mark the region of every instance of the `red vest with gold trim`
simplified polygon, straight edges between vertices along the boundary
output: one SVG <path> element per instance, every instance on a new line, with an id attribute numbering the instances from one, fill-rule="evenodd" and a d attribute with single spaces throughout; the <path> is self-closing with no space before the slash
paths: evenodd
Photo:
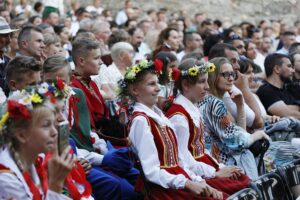
<path id="1" fill-rule="evenodd" d="M 181 105 L 173 103 L 166 113 L 166 116 L 169 118 L 177 114 L 183 115 L 187 120 L 189 125 L 189 135 L 190 133 L 188 144 L 188 148 L 194 158 L 197 160 L 202 156 L 204 155 L 205 144 L 204 137 L 204 125 L 201 119 L 200 124 L 200 128 L 199 128 L 195 126 L 191 117 L 188 113 Z"/>
<path id="2" fill-rule="evenodd" d="M 140 112 L 134 112 L 131 118 L 131 123 L 134 118 L 138 116 L 142 116 L 145 117 L 151 129 L 151 133 L 153 134 L 154 142 L 156 146 L 160 163 L 160 168 L 165 170 L 172 174 L 182 174 L 187 178 L 191 179 L 190 178 L 187 174 L 179 165 L 177 142 L 176 137 L 172 129 L 167 126 L 161 126 L 155 122 L 155 120 L 145 114 L 146 113 Z"/>

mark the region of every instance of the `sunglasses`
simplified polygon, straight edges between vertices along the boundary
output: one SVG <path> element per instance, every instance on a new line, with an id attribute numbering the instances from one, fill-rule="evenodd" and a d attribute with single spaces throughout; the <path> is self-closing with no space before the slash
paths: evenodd
<path id="1" fill-rule="evenodd" d="M 235 81 L 238 77 L 237 78 L 237 73 L 233 71 L 231 72 L 224 72 L 220 73 L 223 77 L 224 79 L 229 80 L 231 76 Z"/>

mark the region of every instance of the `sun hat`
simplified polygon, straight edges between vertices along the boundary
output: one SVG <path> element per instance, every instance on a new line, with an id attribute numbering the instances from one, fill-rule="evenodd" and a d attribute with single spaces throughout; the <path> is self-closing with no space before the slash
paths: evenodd
<path id="1" fill-rule="evenodd" d="M 3 17 L 0 17 L 0 34 L 6 34 L 14 32 L 18 30 L 19 29 L 11 29 L 9 25 Z"/>

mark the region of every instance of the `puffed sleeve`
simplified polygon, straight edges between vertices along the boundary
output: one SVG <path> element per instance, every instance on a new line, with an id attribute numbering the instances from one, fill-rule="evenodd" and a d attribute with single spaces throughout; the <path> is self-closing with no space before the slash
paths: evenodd
<path id="1" fill-rule="evenodd" d="M 99 154 L 94 152 L 90 152 L 85 149 L 77 149 L 78 158 L 82 158 L 88 161 L 93 165 L 100 166 L 102 163 L 104 155 Z"/>
<path id="2" fill-rule="evenodd" d="M 46 199 L 44 200 L 71 200 L 70 198 L 62 194 L 55 192 L 51 190 L 48 190 L 47 192 Z"/>
<path id="3" fill-rule="evenodd" d="M 28 194 L 26 191 L 25 187 L 22 182 L 18 179 L 16 175 L 12 173 L 0 173 L 0 199 L 14 199 L 18 200 L 20 199 L 25 200 L 29 200 L 33 199 L 32 194 Z M 71 199 L 62 194 L 49 190 L 48 189 L 47 194 L 45 200 L 69 200 Z"/>
<path id="4" fill-rule="evenodd" d="M 139 158 L 145 175 L 148 180 L 165 188 L 169 188 L 182 189 L 185 187 L 185 184 L 188 179 L 184 175 L 180 174 L 178 175 L 174 175 L 169 173 L 165 170 L 160 168 L 160 162 L 158 157 L 158 153 L 151 130 L 147 121 L 145 117 L 141 116 L 138 116 L 133 119 L 130 130 L 129 137 L 132 142 L 132 144 L 136 150 Z"/>
<path id="5" fill-rule="evenodd" d="M 220 100 L 214 97 L 210 97 L 206 103 L 202 105 L 203 116 L 207 130 L 211 133 L 213 138 L 218 140 L 222 142 L 226 147 L 234 151 L 244 149 L 242 148 L 247 148 L 254 142 L 250 134 L 240 127 L 231 122 L 231 121 L 224 103 Z"/>
<path id="6" fill-rule="evenodd" d="M 178 148 L 180 160 L 180 162 L 182 166 L 189 174 L 194 181 L 202 181 L 201 177 L 206 178 L 211 178 L 215 176 L 215 169 L 212 167 L 202 162 L 200 162 L 196 161 L 188 149 L 189 133 L 189 126 L 186 118 L 182 115 L 177 114 L 179 115 L 173 115 L 170 119 L 170 120 L 174 127 L 177 138 L 179 150 Z"/>
<path id="7" fill-rule="evenodd" d="M 8 199 L 12 198 L 15 199 L 19 199 L 28 200 L 32 198 L 26 193 L 26 191 L 25 187 L 22 183 L 13 173 L 0 173 L 0 195 L 1 199 Z"/>

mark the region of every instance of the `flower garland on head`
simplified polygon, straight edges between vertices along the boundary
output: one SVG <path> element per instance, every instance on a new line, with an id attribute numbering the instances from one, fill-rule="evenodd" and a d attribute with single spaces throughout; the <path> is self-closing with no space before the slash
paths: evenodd
<path id="1" fill-rule="evenodd" d="M 161 74 L 162 72 L 163 64 L 161 60 L 157 59 L 156 58 L 154 62 L 146 60 L 143 60 L 138 63 L 139 64 L 134 65 L 127 70 L 125 74 L 124 79 L 119 80 L 118 83 L 120 90 L 121 90 L 127 87 L 128 83 L 131 83 L 135 81 L 138 74 L 143 71 L 147 69 L 151 69 L 155 71 L 157 74 Z"/>
<path id="2" fill-rule="evenodd" d="M 10 119 L 19 120 L 30 120 L 31 116 L 30 112 L 33 108 L 33 105 L 43 103 L 44 99 L 43 96 L 36 92 L 36 90 L 32 90 L 33 87 L 30 88 L 31 92 L 24 90 L 21 91 L 19 90 L 12 92 L 7 101 L 3 106 L 3 110 L 5 110 L 5 111 L 0 121 L 0 129 L 6 128 L 5 127 L 7 123 Z"/>
<path id="3" fill-rule="evenodd" d="M 72 89 L 61 80 L 57 79 L 54 83 L 48 83 L 44 82 L 39 85 L 35 86 L 28 86 L 23 90 L 19 90 L 15 91 L 8 97 L 7 101 L 3 106 L 3 110 L 5 111 L 0 120 L 0 129 L 5 128 L 6 124 L 10 119 L 19 120 L 31 120 L 31 112 L 34 106 L 39 104 L 43 104 L 46 99 L 50 99 L 51 103 L 55 103 L 55 98 L 59 97 L 65 99 L 73 93 Z"/>
<path id="4" fill-rule="evenodd" d="M 169 79 L 175 81 L 179 79 L 181 77 L 194 77 L 199 75 L 197 74 L 203 74 L 207 73 L 214 72 L 215 68 L 215 66 L 213 63 L 209 63 L 209 62 L 202 65 L 196 65 L 186 70 L 183 70 L 181 71 L 177 68 L 176 67 L 172 68 L 172 70 L 169 75 Z"/>
<path id="5" fill-rule="evenodd" d="M 66 99 L 72 95 L 76 94 L 75 93 L 70 86 L 68 86 L 62 79 L 56 78 L 58 79 L 49 82 L 48 85 L 50 89 L 49 91 L 54 98 L 61 98 L 65 100 Z"/>

